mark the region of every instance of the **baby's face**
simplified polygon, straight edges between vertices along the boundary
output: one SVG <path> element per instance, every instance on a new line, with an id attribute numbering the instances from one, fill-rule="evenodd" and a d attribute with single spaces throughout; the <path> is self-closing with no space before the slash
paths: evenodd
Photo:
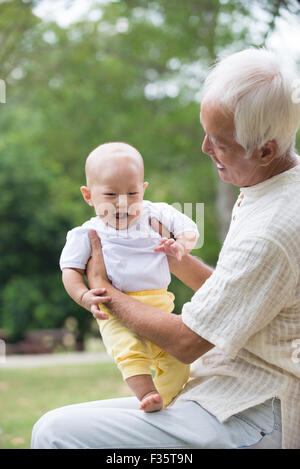
<path id="1" fill-rule="evenodd" d="M 94 174 L 89 188 L 91 205 L 93 205 L 96 213 L 102 220 L 106 224 L 116 229 L 120 230 L 128 228 L 141 215 L 144 192 L 148 184 L 144 182 L 140 172 L 136 166 L 129 161 L 124 161 L 123 163 L 119 162 L 106 165 L 102 167 Z"/>

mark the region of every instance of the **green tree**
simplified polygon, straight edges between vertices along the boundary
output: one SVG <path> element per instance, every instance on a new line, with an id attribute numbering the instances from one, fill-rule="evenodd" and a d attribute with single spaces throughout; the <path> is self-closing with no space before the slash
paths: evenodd
<path id="1" fill-rule="evenodd" d="M 145 196 L 154 201 L 189 203 L 205 202 L 205 244 L 196 254 L 214 265 L 219 251 L 219 219 L 216 206 L 217 181 L 210 160 L 201 153 L 203 132 L 199 124 L 199 91 L 207 70 L 221 51 L 237 50 L 252 44 L 250 2 L 207 0 L 167 1 L 123 0 L 102 5 L 95 3 L 94 9 L 101 9 L 101 17 L 98 21 L 84 20 L 63 28 L 52 22 L 41 21 L 32 12 L 34 2 L 15 0 L 0 3 L 0 54 L 9 53 L 9 58 L 2 61 L 1 75 L 7 82 L 7 104 L 0 106 L 1 139 L 0 144 L 0 238 L 1 260 L 0 324 L 17 340 L 27 328 L 60 327 L 68 316 L 75 316 L 79 321 L 79 327 L 83 335 L 91 323 L 90 315 L 69 299 L 62 286 L 58 264 L 67 231 L 93 215 L 93 211 L 83 202 L 79 189 L 84 182 L 84 164 L 87 154 L 98 144 L 106 141 L 123 140 L 137 147 L 145 159 L 145 177 L 150 183 Z M 174 278 L 171 288 L 176 294 L 177 312 L 192 292 Z M 262 44 L 269 26 L 267 22 L 257 41 Z"/>

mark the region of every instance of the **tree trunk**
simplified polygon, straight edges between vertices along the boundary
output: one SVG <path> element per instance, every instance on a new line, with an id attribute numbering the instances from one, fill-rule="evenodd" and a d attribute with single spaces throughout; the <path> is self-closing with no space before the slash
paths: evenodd
<path id="1" fill-rule="evenodd" d="M 220 242 L 223 243 L 224 240 L 228 231 L 231 219 L 231 215 L 232 209 L 236 199 L 236 194 L 234 188 L 231 184 L 225 183 L 221 180 L 216 173 L 216 177 L 218 178 L 217 187 L 217 195 L 216 204 L 218 216 L 218 234 Z"/>

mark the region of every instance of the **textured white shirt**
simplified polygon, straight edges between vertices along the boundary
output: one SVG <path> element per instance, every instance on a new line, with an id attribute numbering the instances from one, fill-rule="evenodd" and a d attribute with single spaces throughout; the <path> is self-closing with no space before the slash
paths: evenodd
<path id="1" fill-rule="evenodd" d="M 182 321 L 196 333 L 216 346 L 193 364 L 191 378 L 177 400 L 192 400 L 198 402 L 222 422 L 232 415 L 277 396 L 281 401 L 284 448 L 300 448 L 300 258 L 300 165 L 254 186 L 240 189 L 240 195 L 233 209 L 231 225 L 219 256 L 216 268 L 211 276 L 182 309 Z"/>
<path id="2" fill-rule="evenodd" d="M 84 269 L 91 255 L 91 249 L 88 234 L 88 230 L 96 230 L 101 239 L 103 255 L 108 277 L 114 286 L 120 290 L 127 292 L 167 288 L 171 280 L 167 258 L 163 252 L 155 252 L 154 248 L 158 246 L 160 235 L 153 230 L 149 222 L 149 217 L 154 217 L 163 223 L 166 228 L 174 234 L 175 238 L 184 232 L 194 232 L 199 236 L 197 225 L 188 217 L 166 203 L 154 203 L 144 200 L 142 213 L 132 226 L 124 230 L 117 230 L 107 225 L 98 217 L 94 217 L 79 227 L 73 229 L 67 233 L 67 240 L 62 252 L 60 260 L 60 268 L 75 268 Z"/>

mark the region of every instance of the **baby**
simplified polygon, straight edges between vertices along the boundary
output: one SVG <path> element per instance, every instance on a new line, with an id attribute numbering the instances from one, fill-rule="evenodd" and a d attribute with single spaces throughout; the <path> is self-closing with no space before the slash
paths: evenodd
<path id="1" fill-rule="evenodd" d="M 142 199 L 149 182 L 144 182 L 144 167 L 142 157 L 136 149 L 126 143 L 114 142 L 100 145 L 88 156 L 85 168 L 87 185 L 80 187 L 84 200 L 95 209 L 96 215 L 81 226 L 73 229 L 67 233 L 67 240 L 61 255 L 60 262 L 64 286 L 69 295 L 80 305 L 91 312 L 98 302 L 97 290 L 87 290 L 84 279 L 85 269 L 91 254 L 91 249 L 88 234 L 89 230 L 96 230 L 101 240 L 104 260 L 108 277 L 115 287 L 140 301 L 169 312 L 174 309 L 174 295 L 166 290 L 171 280 L 166 254 L 176 256 L 178 261 L 195 246 L 199 234 L 195 223 L 189 218 L 165 203 L 154 203 Z M 168 354 L 155 345 L 130 331 L 117 319 L 113 316 L 105 306 L 101 304 L 101 310 L 107 313 L 108 319 L 98 321 L 103 342 L 108 352 L 114 359 L 124 379 L 140 401 L 140 409 L 146 412 L 158 411 L 167 406 L 181 390 L 189 376 L 189 367 Z M 152 229 L 149 221 L 151 217 L 155 218 L 174 234 L 175 239 L 162 238 L 157 232 Z M 153 379 L 151 369 L 156 372 Z"/>

